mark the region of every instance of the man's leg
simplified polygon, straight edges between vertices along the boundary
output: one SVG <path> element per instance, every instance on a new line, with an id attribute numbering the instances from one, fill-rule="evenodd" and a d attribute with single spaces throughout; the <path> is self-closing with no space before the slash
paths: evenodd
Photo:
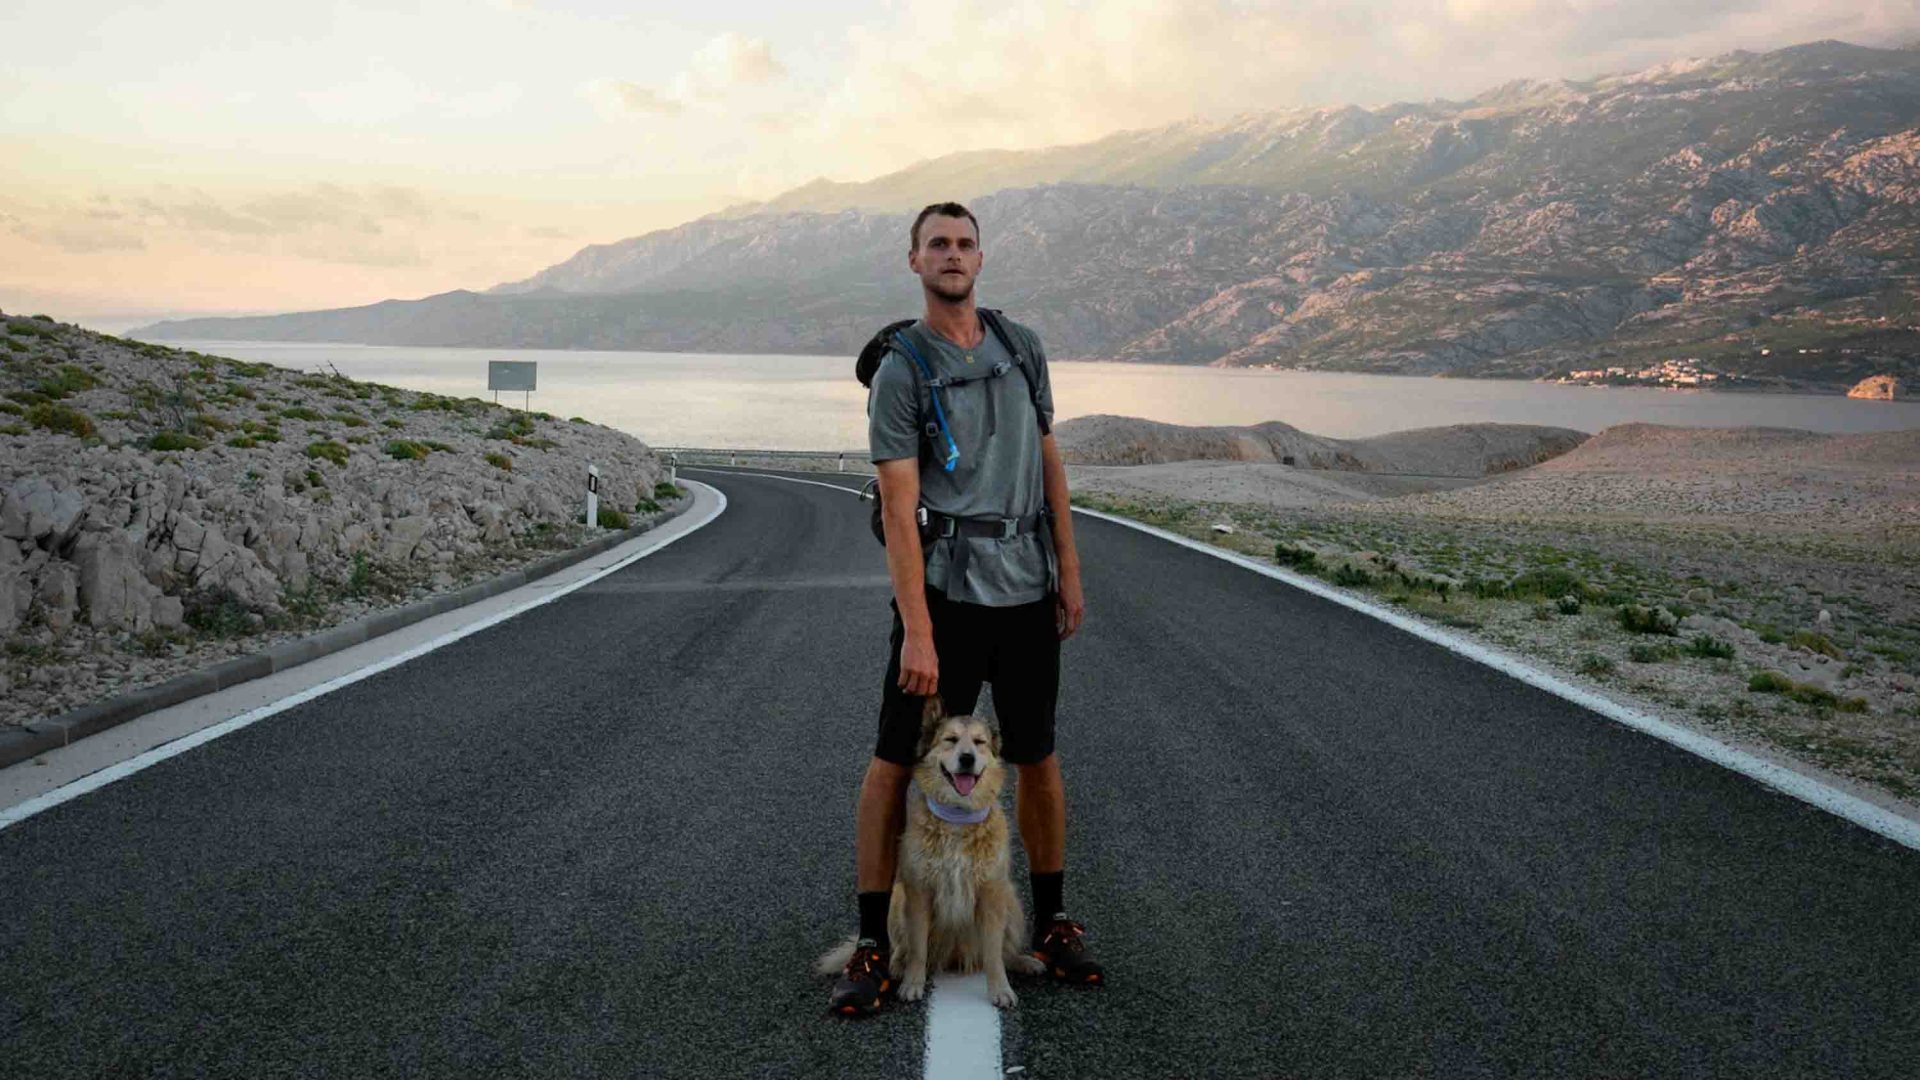
<path id="1" fill-rule="evenodd" d="M 886 761 L 876 756 L 871 759 L 862 784 L 857 812 L 856 854 L 857 858 L 857 890 L 862 893 L 891 890 L 897 864 L 899 836 L 904 825 L 905 788 L 911 780 L 912 767 Z"/>
<path id="2" fill-rule="evenodd" d="M 1056 754 L 1049 754 L 1044 760 L 1030 765 L 1016 765 L 1017 779 L 1015 794 L 1016 816 L 1030 871 L 1038 875 L 1063 872 L 1065 862 L 1066 816 L 1063 781 Z M 1036 919 L 1049 918 L 1055 913 L 1036 911 Z"/>

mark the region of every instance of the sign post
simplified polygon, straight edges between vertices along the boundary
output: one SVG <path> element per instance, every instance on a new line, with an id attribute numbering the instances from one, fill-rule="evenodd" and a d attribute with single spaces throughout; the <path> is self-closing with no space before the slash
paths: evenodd
<path id="1" fill-rule="evenodd" d="M 530 395 L 536 388 L 537 362 L 490 361 L 488 368 L 488 388 L 494 392 L 497 404 L 499 391 L 523 391 L 523 413 L 530 399 Z"/>
<path id="2" fill-rule="evenodd" d="M 586 516 L 587 525 L 591 528 L 598 528 L 597 503 L 598 499 L 599 475 L 597 468 L 588 464 Z"/>

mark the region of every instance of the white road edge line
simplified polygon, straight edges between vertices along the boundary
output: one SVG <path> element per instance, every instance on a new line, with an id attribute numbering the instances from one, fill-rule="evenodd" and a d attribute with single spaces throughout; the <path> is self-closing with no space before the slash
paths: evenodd
<path id="1" fill-rule="evenodd" d="M 1914 850 L 1920 850 L 1920 823 L 1899 816 L 1858 797 L 1707 736 L 1628 707 L 1570 683 L 1484 645 L 1448 633 L 1299 574 L 1285 571 L 1159 528 L 1100 511 L 1074 507 L 1076 512 L 1119 524 L 1229 562 L 1373 617 L 1603 716 L 1738 773 Z"/>
<path id="2" fill-rule="evenodd" d="M 934 975 L 926 1002 L 926 1023 L 923 1074 L 925 1080 L 998 1080 L 1002 1075 L 1002 1032 L 999 1011 L 988 999 L 984 973 L 962 976 L 943 973 Z M 772 474 L 731 470 L 710 470 L 726 475 L 749 476 L 829 488 L 858 497 L 860 490 L 841 485 Z"/>
<path id="3" fill-rule="evenodd" d="M 615 572 L 698 531 L 727 509 L 727 497 L 712 486 L 689 480 L 717 497 L 717 506 L 683 530 L 619 560 L 596 573 L 484 619 L 449 632 L 399 654 L 208 727 L 0 811 L 0 831 L 34 815 L 271 716 L 411 660 L 556 599 Z"/>

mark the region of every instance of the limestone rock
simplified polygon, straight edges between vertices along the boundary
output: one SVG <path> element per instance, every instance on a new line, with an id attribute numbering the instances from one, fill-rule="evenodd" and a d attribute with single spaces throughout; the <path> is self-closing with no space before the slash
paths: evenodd
<path id="1" fill-rule="evenodd" d="M 96 629 L 123 629 L 138 632 L 148 630 L 153 624 L 153 601 L 161 595 L 140 570 L 138 551 L 124 532 L 87 533 L 76 546 L 74 564 L 77 568 L 79 595 L 87 610 L 89 624 Z"/>
<path id="2" fill-rule="evenodd" d="M 52 561 L 42 569 L 36 582 L 36 596 L 41 604 L 47 626 L 56 633 L 64 632 L 74 624 L 78 602 L 78 577 L 72 564 L 64 561 Z"/>
<path id="3" fill-rule="evenodd" d="M 382 550 L 384 557 L 390 561 L 403 561 L 410 557 L 425 536 L 432 520 L 423 514 L 415 514 L 396 519 L 390 525 Z"/>
<path id="4" fill-rule="evenodd" d="M 1877 400 L 1894 400 L 1902 396 L 1903 388 L 1901 382 L 1896 376 L 1883 374 L 1870 377 L 1859 382 L 1850 389 L 1847 396 L 1851 398 Z"/>

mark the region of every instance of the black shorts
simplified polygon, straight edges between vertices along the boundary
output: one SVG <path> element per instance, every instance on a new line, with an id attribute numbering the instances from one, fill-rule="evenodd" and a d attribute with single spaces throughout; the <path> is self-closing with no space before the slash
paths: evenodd
<path id="1" fill-rule="evenodd" d="M 1002 743 L 1001 757 L 1016 765 L 1037 764 L 1054 752 L 1054 723 L 1059 680 L 1060 643 L 1056 628 L 1054 596 L 1026 605 L 995 607 L 949 601 L 942 593 L 928 590 L 927 601 L 934 632 L 939 692 L 950 716 L 973 712 L 983 683 L 991 683 Z M 895 605 L 875 756 L 898 765 L 914 765 L 925 699 L 906 694 L 898 685 L 905 628 Z"/>

